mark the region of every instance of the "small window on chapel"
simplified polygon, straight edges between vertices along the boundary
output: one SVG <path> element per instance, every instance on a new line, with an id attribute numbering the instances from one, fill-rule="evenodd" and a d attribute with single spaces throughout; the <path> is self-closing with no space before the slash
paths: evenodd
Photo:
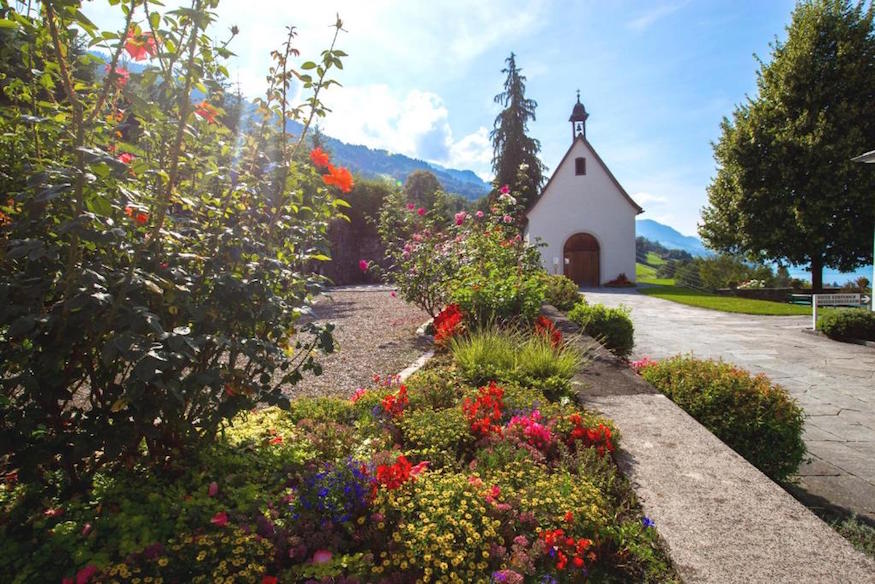
<path id="1" fill-rule="evenodd" d="M 580 157 L 575 159 L 575 175 L 586 175 L 586 158 Z"/>

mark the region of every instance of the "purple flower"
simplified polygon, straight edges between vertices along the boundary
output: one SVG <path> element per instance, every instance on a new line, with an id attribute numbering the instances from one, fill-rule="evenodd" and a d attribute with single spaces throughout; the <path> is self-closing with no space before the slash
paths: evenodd
<path id="1" fill-rule="evenodd" d="M 654 522 L 646 516 L 642 518 L 642 524 L 645 529 L 654 527 Z"/>

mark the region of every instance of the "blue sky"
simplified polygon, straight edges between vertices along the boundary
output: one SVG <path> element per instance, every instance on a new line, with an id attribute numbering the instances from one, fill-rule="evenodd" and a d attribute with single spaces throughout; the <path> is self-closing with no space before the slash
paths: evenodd
<path id="1" fill-rule="evenodd" d="M 768 44 L 776 35 L 783 37 L 794 3 L 788 0 L 750 1 L 519 1 L 498 0 L 392 1 L 387 0 L 298 2 L 283 0 L 223 0 L 214 37 L 221 37 L 232 23 L 242 31 L 231 47 L 238 55 L 229 68 L 250 97 L 261 93 L 271 49 L 283 42 L 285 25 L 298 25 L 302 58 L 313 58 L 328 44 L 335 12 L 344 19 L 346 32 L 337 45 L 350 54 L 337 77 L 344 87 L 334 88 L 324 97 L 334 111 L 321 123 L 326 133 L 351 143 L 361 143 L 459 168 L 469 168 L 489 180 L 492 149 L 487 136 L 499 107 L 491 101 L 501 87 L 503 61 L 512 50 L 528 79 L 527 95 L 538 102 L 537 121 L 530 125 L 530 133 L 541 141 L 543 162 L 552 170 L 571 142 L 568 118 L 578 87 L 590 116 L 586 135 L 625 188 L 646 210 L 645 216 L 673 226 L 685 234 L 695 234 L 700 209 L 706 202 L 705 188 L 715 172 L 710 143 L 718 137 L 720 119 L 756 88 L 754 53 L 767 58 Z M 85 12 L 105 27 L 119 21 L 103 0 L 87 4 Z"/>

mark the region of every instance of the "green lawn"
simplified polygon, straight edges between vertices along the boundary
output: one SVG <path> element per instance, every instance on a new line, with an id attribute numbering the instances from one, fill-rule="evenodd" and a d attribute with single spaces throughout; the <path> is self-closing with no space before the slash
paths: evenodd
<path id="1" fill-rule="evenodd" d="M 657 269 L 649 265 L 641 263 L 636 263 L 636 282 L 639 284 L 666 285 L 674 285 L 674 279 L 661 279 L 656 277 Z"/>
<path id="2" fill-rule="evenodd" d="M 666 260 L 662 258 L 653 252 L 648 252 L 646 258 L 646 264 L 650 266 L 658 267 L 664 264 Z"/>
<path id="3" fill-rule="evenodd" d="M 762 315 L 811 315 L 811 307 L 759 300 L 734 297 L 722 296 L 706 292 L 675 286 L 673 280 L 645 279 L 639 278 L 638 283 L 643 284 L 651 284 L 647 286 L 639 286 L 638 291 L 643 294 L 697 307 L 728 312 Z"/>

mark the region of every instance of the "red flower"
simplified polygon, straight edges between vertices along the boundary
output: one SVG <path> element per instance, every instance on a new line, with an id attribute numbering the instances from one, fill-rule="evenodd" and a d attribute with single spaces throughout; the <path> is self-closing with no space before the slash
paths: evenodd
<path id="1" fill-rule="evenodd" d="M 615 446 L 612 441 L 612 433 L 610 428 L 600 423 L 596 428 L 589 428 L 583 425 L 583 420 L 579 414 L 573 414 L 567 419 L 574 425 L 568 437 L 567 442 L 571 447 L 578 440 L 584 447 L 594 447 L 601 457 L 607 452 L 614 452 Z"/>
<path id="2" fill-rule="evenodd" d="M 367 272 L 369 268 L 369 264 L 367 260 L 361 259 L 359 262 L 359 269 L 363 272 Z"/>
<path id="3" fill-rule="evenodd" d="M 330 156 L 320 148 L 316 148 L 310 151 L 310 159 L 316 167 L 321 168 L 329 168 L 331 165 L 330 160 Z"/>
<path id="4" fill-rule="evenodd" d="M 461 332 L 463 320 L 463 314 L 457 304 L 451 304 L 447 306 L 434 318 L 433 325 L 435 332 L 435 343 L 439 345 L 444 345 L 452 337 Z"/>
<path id="5" fill-rule="evenodd" d="M 574 519 L 573 513 L 570 511 L 566 512 L 566 513 L 564 517 L 564 521 L 567 523 L 573 523 Z"/>
<path id="6" fill-rule="evenodd" d="M 219 488 L 218 483 L 214 481 L 212 482 L 211 482 L 208 488 L 208 496 L 210 497 L 214 497 L 218 494 Z"/>
<path id="7" fill-rule="evenodd" d="M 426 210 L 424 208 L 420 207 L 417 211 L 417 213 L 419 216 L 423 216 L 426 214 Z"/>
<path id="8" fill-rule="evenodd" d="M 401 385 L 397 394 L 387 394 L 382 398 L 381 403 L 384 411 L 392 417 L 396 417 L 402 415 L 404 410 L 409 402 L 407 395 L 407 389 L 405 385 Z"/>
<path id="9" fill-rule="evenodd" d="M 98 572 L 98 568 L 90 563 L 84 567 L 77 572 L 75 580 L 76 584 L 87 584 L 93 575 Z"/>
<path id="10" fill-rule="evenodd" d="M 555 348 L 559 346 L 562 342 L 562 334 L 555 326 L 552 320 L 542 315 L 536 319 L 535 326 L 535 334 L 546 337 L 550 339 L 551 345 Z"/>
<path id="11" fill-rule="evenodd" d="M 138 223 L 142 225 L 147 223 L 149 219 L 149 214 L 145 212 L 140 211 L 131 206 L 125 206 L 125 214 L 136 221 Z"/>
<path id="12" fill-rule="evenodd" d="M 351 191 L 354 183 L 352 176 L 348 169 L 341 167 L 327 166 L 328 174 L 322 176 L 325 185 L 333 185 L 346 194 Z"/>
<path id="13" fill-rule="evenodd" d="M 220 527 L 225 526 L 228 522 L 228 518 L 227 513 L 223 511 L 218 513 L 213 516 L 210 522 L 214 525 Z"/>
<path id="14" fill-rule="evenodd" d="M 117 156 L 117 160 L 118 160 L 126 165 L 131 163 L 134 159 L 134 155 L 130 153 L 124 152 Z"/>
<path id="15" fill-rule="evenodd" d="M 282 444 L 283 442 L 283 438 L 281 435 L 277 435 L 272 438 L 271 438 L 269 442 L 271 445 L 275 445 Z"/>
<path id="16" fill-rule="evenodd" d="M 125 44 L 125 49 L 134 61 L 141 61 L 153 57 L 157 54 L 157 45 L 155 40 L 151 33 L 136 34 L 136 30 L 132 29 L 128 32 Z"/>
<path id="17" fill-rule="evenodd" d="M 216 115 L 218 115 L 219 111 L 216 107 L 203 100 L 200 104 L 198 104 L 194 113 L 211 124 L 216 124 Z"/>
<path id="18" fill-rule="evenodd" d="M 395 489 L 399 487 L 412 477 L 412 464 L 401 454 L 393 465 L 379 465 L 377 468 L 376 477 L 378 482 L 389 490 Z"/>
<path id="19" fill-rule="evenodd" d="M 463 401 L 462 408 L 468 420 L 472 433 L 479 437 L 487 437 L 493 434 L 500 435 L 502 431 L 500 424 L 504 409 L 503 398 L 504 390 L 492 381 L 488 387 L 481 387 L 478 391 L 478 397 L 474 400 L 467 398 Z"/>
<path id="20" fill-rule="evenodd" d="M 262 580 L 262 584 L 277 584 L 278 580 L 279 579 L 275 576 L 264 575 Z"/>
<path id="21" fill-rule="evenodd" d="M 124 87 L 129 80 L 130 74 L 128 70 L 122 67 L 116 67 L 114 70 L 114 77 L 113 83 L 119 87 L 119 88 Z M 108 75 L 110 72 L 110 66 L 108 63 L 105 67 L 105 71 Z"/>

